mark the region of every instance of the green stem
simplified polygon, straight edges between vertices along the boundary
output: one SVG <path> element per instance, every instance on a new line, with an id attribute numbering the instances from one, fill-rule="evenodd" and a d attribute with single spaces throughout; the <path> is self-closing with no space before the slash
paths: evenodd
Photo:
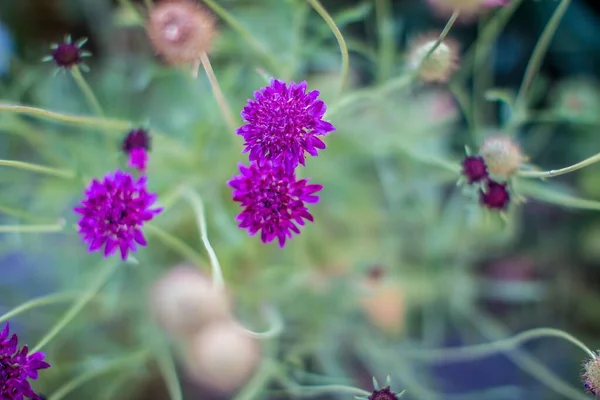
<path id="1" fill-rule="evenodd" d="M 552 328 L 536 328 L 518 334 L 512 337 L 493 342 L 470 346 L 466 346 L 458 348 L 453 348 L 422 350 L 406 350 L 404 354 L 413 358 L 429 360 L 460 361 L 475 359 L 488 356 L 496 353 L 500 351 L 506 351 L 517 347 L 527 341 L 547 337 L 554 337 L 564 339 L 570 342 L 579 348 L 592 358 L 597 355 L 583 343 L 567 332 Z"/>
<path id="2" fill-rule="evenodd" d="M 59 113 L 38 108 L 20 105 L 6 104 L 0 103 L 0 112 L 3 111 L 27 115 L 43 119 L 58 121 L 67 124 L 83 126 L 83 125 L 122 131 L 130 129 L 131 123 L 127 121 L 116 120 L 112 119 L 80 116 Z"/>
<path id="3" fill-rule="evenodd" d="M 236 396 L 233 400 L 251 400 L 259 398 L 260 393 L 267 385 L 269 381 L 278 371 L 277 365 L 271 360 L 268 359 L 263 361 L 258 371 L 247 384 Z"/>
<path id="4" fill-rule="evenodd" d="M 58 177 L 69 179 L 72 179 L 76 177 L 76 175 L 73 171 L 44 166 L 36 164 L 19 161 L 11 160 L 0 160 L 0 166 L 4 166 L 16 168 Z"/>
<path id="5" fill-rule="evenodd" d="M 95 114 L 100 117 L 103 117 L 104 113 L 98 101 L 91 88 L 83 76 L 78 66 L 71 67 L 71 73 L 80 89 L 84 95 L 87 101 Z"/>
<path id="6" fill-rule="evenodd" d="M 326 385 L 304 386 L 298 385 L 298 384 L 282 374 L 279 375 L 279 380 L 289 393 L 296 397 L 314 397 L 327 394 L 336 393 L 345 393 L 357 396 L 370 396 L 372 393 L 359 388 L 342 385 Z"/>
<path id="7" fill-rule="evenodd" d="M 193 189 L 189 188 L 184 192 L 184 195 L 192 207 L 196 216 L 202 242 L 208 254 L 211 266 L 213 283 L 218 289 L 222 289 L 225 287 L 225 283 L 221 267 L 216 254 L 209 241 L 207 231 L 207 226 L 203 202 L 201 197 Z"/>
<path id="8" fill-rule="evenodd" d="M 15 232 L 24 233 L 49 233 L 62 232 L 65 227 L 64 221 L 58 222 L 60 223 L 49 225 L 0 225 L 0 233 L 17 233 Z"/>
<path id="9" fill-rule="evenodd" d="M 418 67 L 415 71 L 415 74 L 417 74 L 427 60 L 441 44 L 448 34 L 458 18 L 460 14 L 460 10 L 455 10 L 448 21 L 434 44 L 425 55 L 421 61 Z"/>
<path id="10" fill-rule="evenodd" d="M 265 340 L 274 338 L 278 336 L 282 333 L 284 328 L 284 324 L 283 319 L 277 309 L 272 306 L 268 305 L 263 308 L 263 312 L 269 324 L 269 329 L 263 332 L 255 332 L 242 327 L 245 334 L 253 338 Z"/>
<path id="11" fill-rule="evenodd" d="M 548 178 L 557 176 L 569 173 L 583 168 L 598 162 L 600 161 L 600 153 L 597 154 L 582 161 L 573 165 L 563 168 L 555 170 L 543 171 L 519 171 L 518 175 L 522 177 L 533 178 Z"/>
<path id="12" fill-rule="evenodd" d="M 570 208 L 591 210 L 600 211 L 600 201 L 589 200 L 580 198 L 548 188 L 548 184 L 544 184 L 535 181 L 531 181 L 524 185 L 519 185 L 516 191 L 519 195 L 521 195 L 532 198 L 552 204 Z"/>
<path id="13" fill-rule="evenodd" d="M 79 387 L 83 384 L 102 375 L 112 372 L 118 371 L 126 367 L 133 368 L 133 365 L 143 362 L 149 357 L 150 352 L 147 349 L 136 353 L 107 362 L 104 366 L 84 373 L 78 377 L 68 382 L 62 386 L 53 394 L 49 398 L 49 400 L 60 400 Z"/>
<path id="14" fill-rule="evenodd" d="M 181 255 L 188 260 L 194 263 L 199 267 L 203 267 L 206 263 L 205 259 L 200 255 L 192 248 L 184 242 L 178 238 L 152 224 L 148 224 L 144 226 L 149 233 L 154 235 L 164 243 L 170 247 Z"/>
<path id="15" fill-rule="evenodd" d="M 392 25 L 390 19 L 392 15 L 390 0 L 376 0 L 375 7 L 378 32 L 379 59 L 378 64 L 379 69 L 378 78 L 379 82 L 385 82 L 391 75 L 394 59 L 394 53 L 395 49 Z"/>
<path id="16" fill-rule="evenodd" d="M 274 71 L 278 71 L 280 64 L 278 60 L 272 56 L 270 52 L 252 35 L 250 31 L 245 28 L 236 18 L 219 5 L 213 0 L 204 0 L 204 3 L 216 14 L 226 22 L 233 30 L 237 31 L 256 52 L 260 53 Z"/>
<path id="17" fill-rule="evenodd" d="M 183 400 L 183 396 L 180 384 L 177 375 L 175 364 L 172 356 L 167 347 L 161 346 L 155 350 L 155 357 L 166 384 L 171 400 Z"/>
<path id="18" fill-rule="evenodd" d="M 342 34 L 332 18 L 326 10 L 321 4 L 319 0 L 307 0 L 316 12 L 321 16 L 332 31 L 338 43 L 342 58 L 340 78 L 340 94 L 344 90 L 348 82 L 349 74 L 350 70 L 348 49 L 344 38 Z"/>
<path id="19" fill-rule="evenodd" d="M 18 315 L 35 308 L 50 305 L 57 303 L 60 303 L 71 300 L 81 294 L 70 292 L 59 292 L 61 293 L 56 293 L 45 296 L 32 299 L 14 308 L 1 316 L 0 317 L 0 323 L 8 320 Z"/>
<path id="20" fill-rule="evenodd" d="M 526 69 L 524 78 L 517 96 L 516 103 L 517 110 L 524 110 L 526 107 L 526 98 L 534 78 L 538 73 L 545 55 L 548 49 L 554 34 L 556 31 L 560 23 L 570 4 L 571 0 L 561 0 L 561 2 L 558 6 L 543 32 L 535 47 Z"/>
<path id="21" fill-rule="evenodd" d="M 41 217 L 33 215 L 26 211 L 21 210 L 4 205 L 0 204 L 0 213 L 1 213 L 24 220 L 32 222 L 41 222 L 41 221 L 50 223 L 56 221 L 56 218 Z"/>
<path id="22" fill-rule="evenodd" d="M 107 260 L 105 266 L 82 296 L 64 313 L 62 317 L 40 341 L 35 345 L 31 351 L 32 354 L 38 351 L 46 345 L 71 322 L 98 293 L 121 264 L 115 259 Z"/>
<path id="23" fill-rule="evenodd" d="M 236 133 L 237 126 L 234 115 L 221 89 L 207 54 L 205 51 L 201 56 L 200 60 L 205 71 L 211 86 L 213 94 L 218 105 L 221 113 L 231 133 L 235 135 Z"/>

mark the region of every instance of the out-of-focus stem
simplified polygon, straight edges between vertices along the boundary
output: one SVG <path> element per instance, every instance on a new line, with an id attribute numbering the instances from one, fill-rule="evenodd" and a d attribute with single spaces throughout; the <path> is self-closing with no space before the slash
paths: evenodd
<path id="1" fill-rule="evenodd" d="M 73 179 L 77 176 L 74 171 L 54 168 L 26 162 L 11 160 L 0 160 L 0 166 L 11 167 L 39 173 L 68 179 Z"/>
<path id="2" fill-rule="evenodd" d="M 76 66 L 71 67 L 71 72 L 77 84 L 84 95 L 90 106 L 95 114 L 100 117 L 104 117 L 104 113 L 93 91 L 83 76 L 80 69 Z"/>
<path id="3" fill-rule="evenodd" d="M 600 153 L 597 154 L 582 161 L 573 165 L 563 168 L 555 170 L 541 171 L 519 171 L 518 175 L 522 177 L 535 178 L 548 178 L 569 173 L 583 168 L 598 162 L 600 161 Z"/>
<path id="4" fill-rule="evenodd" d="M 0 233 L 51 233 L 62 232 L 65 227 L 64 221 L 60 221 L 60 222 L 56 224 L 46 225 L 0 225 Z"/>
<path id="5" fill-rule="evenodd" d="M 221 89 L 207 54 L 206 53 L 202 53 L 200 60 L 208 78 L 216 101 L 223 117 L 231 133 L 235 135 L 237 127 L 233 113 Z"/>

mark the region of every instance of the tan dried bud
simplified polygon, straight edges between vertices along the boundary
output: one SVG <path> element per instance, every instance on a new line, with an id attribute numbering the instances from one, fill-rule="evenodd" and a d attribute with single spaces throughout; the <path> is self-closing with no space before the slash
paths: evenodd
<path id="1" fill-rule="evenodd" d="M 261 351 L 257 340 L 246 335 L 236 321 L 230 319 L 216 322 L 211 324 L 191 338 L 185 345 L 186 368 L 191 378 L 199 384 L 212 391 L 227 395 L 234 392 L 246 384 L 256 370 L 261 360 Z"/>
<path id="2" fill-rule="evenodd" d="M 214 286 L 211 279 L 196 268 L 189 266 L 181 265 L 172 268 L 155 283 L 151 291 L 150 306 L 152 314 L 160 325 L 170 334 L 177 337 L 183 337 L 195 334 L 210 322 L 231 317 L 231 303 L 230 299 L 225 291 Z"/>
<path id="3" fill-rule="evenodd" d="M 209 51 L 212 42 L 216 34 L 216 21 L 212 14 L 201 5 L 191 0 L 168 0 L 157 3 L 151 10 L 146 26 L 148 36 L 156 52 L 162 56 L 168 62 L 172 64 L 188 64 L 197 62 L 202 54 Z"/>
<path id="4" fill-rule="evenodd" d="M 407 58 L 409 69 L 416 70 L 420 65 L 419 74 L 419 78 L 425 82 L 447 82 L 450 77 L 458 67 L 459 54 L 458 53 L 458 46 L 456 42 L 450 38 L 444 39 L 427 58 L 423 61 L 426 56 L 434 46 L 440 35 L 436 33 L 432 33 L 421 37 L 414 41 Z"/>
<path id="5" fill-rule="evenodd" d="M 363 312 L 373 326 L 387 333 L 398 334 L 404 329 L 405 305 L 405 294 L 404 290 L 399 284 L 389 281 L 377 279 L 378 280 L 369 279 L 363 285 L 363 293 L 360 299 L 360 305 Z"/>
<path id="6" fill-rule="evenodd" d="M 522 153 L 519 145 L 510 137 L 501 135 L 493 135 L 486 138 L 480 148 L 480 154 L 483 158 L 486 164 L 489 173 L 496 176 L 506 179 L 516 173 L 519 168 L 526 160 Z"/>

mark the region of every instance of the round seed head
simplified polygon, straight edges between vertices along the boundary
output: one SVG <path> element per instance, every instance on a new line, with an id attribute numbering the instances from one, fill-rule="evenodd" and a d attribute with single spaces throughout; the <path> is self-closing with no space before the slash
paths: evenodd
<path id="1" fill-rule="evenodd" d="M 518 144 L 509 137 L 500 135 L 494 135 L 486 138 L 480 148 L 480 154 L 484 160 L 490 173 L 501 178 L 506 179 L 516 173 L 519 168 L 525 159 Z"/>
<path id="2" fill-rule="evenodd" d="M 413 70 L 419 69 L 419 78 L 425 82 L 447 82 L 451 75 L 458 67 L 458 47 L 455 41 L 449 38 L 444 39 L 428 57 L 427 55 L 434 47 L 439 35 L 437 33 L 423 36 L 414 42 L 408 55 L 408 67 Z"/>

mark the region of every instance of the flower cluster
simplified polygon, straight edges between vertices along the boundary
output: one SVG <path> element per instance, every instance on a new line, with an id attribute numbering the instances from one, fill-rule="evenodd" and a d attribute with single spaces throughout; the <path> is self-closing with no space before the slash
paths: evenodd
<path id="1" fill-rule="evenodd" d="M 322 189 L 321 185 L 308 184 L 309 179 L 297 179 L 295 171 L 299 165 L 305 165 L 306 155 L 317 156 L 319 151 L 326 147 L 320 137 L 334 131 L 335 127 L 323 119 L 326 109 L 325 103 L 318 99 L 319 91 L 315 90 L 307 92 L 307 83 L 286 83 L 273 78 L 269 85 L 254 93 L 254 99 L 248 101 L 241 114 L 246 124 L 237 129 L 237 134 L 244 138 L 244 153 L 249 153 L 250 166 L 240 165 L 240 175 L 235 176 L 228 183 L 233 189 L 233 200 L 240 203 L 244 210 L 238 215 L 239 227 L 247 229 L 252 236 L 261 230 L 261 240 L 266 243 L 277 239 L 282 248 L 285 244 L 285 240 L 292 237 L 292 232 L 301 233 L 297 225 L 304 225 L 305 220 L 313 221 L 313 217 L 309 212 L 306 203 L 316 203 L 320 198 L 314 194 Z"/>
<path id="2" fill-rule="evenodd" d="M 51 365 L 44 361 L 45 355 L 40 352 L 29 354 L 28 346 L 18 347 L 18 338 L 16 333 L 9 337 L 9 324 L 7 323 L 0 334 L 0 399 L 7 400 L 21 400 L 25 398 L 38 400 L 42 398 L 34 392 L 29 382 L 29 378 L 34 380 L 38 378 L 38 370 L 49 368 Z"/>
<path id="3" fill-rule="evenodd" d="M 468 155 L 463 159 L 462 166 L 462 174 L 470 185 L 478 185 L 480 202 L 484 207 L 494 210 L 504 210 L 508 207 L 510 200 L 510 194 L 507 181 L 511 176 L 515 174 L 525 159 L 519 147 L 511 138 L 497 135 L 493 135 L 485 139 L 479 150 L 479 155 Z"/>

